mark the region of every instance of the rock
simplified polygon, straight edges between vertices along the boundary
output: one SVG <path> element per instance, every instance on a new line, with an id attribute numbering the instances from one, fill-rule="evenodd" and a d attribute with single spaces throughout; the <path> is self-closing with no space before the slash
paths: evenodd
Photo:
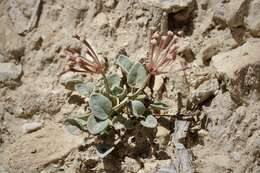
<path id="1" fill-rule="evenodd" d="M 234 1 L 230 1 L 230 3 L 228 5 L 228 15 L 227 22 L 230 27 L 237 27 L 243 25 L 244 20 L 244 16 L 246 15 L 249 2 L 249 0 L 238 0 Z"/>
<path id="2" fill-rule="evenodd" d="M 244 16 L 246 15 L 249 2 L 249 0 L 238 0 L 236 1 L 231 1 L 227 4 L 220 3 L 216 5 L 214 12 L 213 18 L 214 22 L 218 24 L 223 28 L 227 26 L 228 24 L 228 26 L 233 28 L 244 25 Z"/>
<path id="3" fill-rule="evenodd" d="M 206 46 L 201 49 L 201 52 L 200 50 L 198 57 L 199 55 L 204 63 L 208 62 L 211 58 L 213 56 L 217 54 L 220 50 L 219 51 L 220 47 L 220 43 L 218 43 L 218 41 L 209 40 L 209 41 L 205 43 Z"/>
<path id="4" fill-rule="evenodd" d="M 17 65 L 16 65 L 12 63 L 0 63 L 0 85 L 3 84 L 5 85 L 5 83 L 11 81 L 16 80 L 20 78 L 22 74 L 22 68 L 21 64 Z"/>
<path id="5" fill-rule="evenodd" d="M 0 53 L 0 63 L 5 62 L 9 61 L 8 60 L 8 57 L 7 59 L 5 55 L 4 57 L 4 55 Z"/>
<path id="6" fill-rule="evenodd" d="M 106 8 L 110 8 L 111 9 L 115 8 L 116 3 L 115 0 L 106 0 L 104 5 Z"/>
<path id="7" fill-rule="evenodd" d="M 9 171 L 7 171 L 7 170 L 3 168 L 4 167 L 0 165 L 0 173 L 9 173 Z"/>
<path id="8" fill-rule="evenodd" d="M 232 160 L 227 156 L 229 155 L 219 154 L 217 153 L 211 156 L 208 156 L 207 160 L 207 164 L 203 165 L 203 169 L 198 172 L 205 173 L 211 172 L 218 173 L 228 172 L 228 170 L 232 170 L 231 164 L 232 166 Z"/>
<path id="9" fill-rule="evenodd" d="M 187 42 L 183 42 L 178 49 L 178 51 L 184 59 L 188 62 L 192 62 L 195 58 L 194 52 L 192 51 L 191 44 Z"/>
<path id="10" fill-rule="evenodd" d="M 213 15 L 213 21 L 221 27 L 219 28 L 225 28 L 227 26 L 226 21 L 226 17 L 227 19 L 226 14 L 227 12 L 226 7 L 221 4 L 222 5 L 217 4 L 219 5 L 215 8 Z"/>
<path id="11" fill-rule="evenodd" d="M 143 3 L 149 6 L 153 6 L 158 7 L 164 10 L 175 13 L 180 11 L 184 9 L 190 9 L 187 11 L 192 11 L 194 9 L 195 5 L 194 1 L 192 0 L 160 0 L 143 0 Z"/>
<path id="12" fill-rule="evenodd" d="M 143 16 L 144 15 L 144 11 L 141 9 L 137 9 L 135 12 L 135 17 L 138 18 Z"/>
<path id="13" fill-rule="evenodd" d="M 16 0 L 17 4 L 17 5 L 22 12 L 25 16 L 26 18 L 30 18 L 34 7 L 37 1 L 38 0 Z"/>
<path id="14" fill-rule="evenodd" d="M 227 12 L 227 24 L 231 27 L 237 27 L 243 25 L 244 21 L 244 16 L 246 15 L 249 2 L 249 0 L 237 0 L 235 1 L 230 1 L 228 5 Z"/>
<path id="15" fill-rule="evenodd" d="M 55 124 L 50 123 L 44 128 L 36 132 L 23 136 L 15 141 L 15 142 L 7 147 L 4 152 L 5 155 L 4 162 L 11 172 L 25 172 L 36 173 L 40 172 L 46 166 L 63 158 L 69 154 L 72 150 L 78 147 L 83 144 L 83 138 L 79 136 L 73 136 L 67 131 L 63 125 Z M 32 155 L 32 151 L 34 152 Z M 30 162 L 27 161 L 30 160 Z"/>
<path id="16" fill-rule="evenodd" d="M 200 3 L 201 7 L 203 10 L 207 10 L 208 6 L 209 0 L 202 0 L 198 3 Z"/>
<path id="17" fill-rule="evenodd" d="M 3 16 L 1 17 L 0 18 L 0 39 L 1 37 L 0 42 L 0 50 L 1 54 L 0 55 L 2 55 L 2 54 L 5 50 L 5 45 L 6 41 L 5 34 L 7 19 L 7 17 Z"/>
<path id="18" fill-rule="evenodd" d="M 170 159 L 166 159 L 168 160 L 155 160 L 147 162 L 144 162 L 144 171 L 140 173 L 147 173 L 158 172 L 158 168 L 159 169 L 163 167 L 170 167 L 168 166 L 172 165 L 172 160 Z"/>
<path id="19" fill-rule="evenodd" d="M 125 172 L 137 172 L 141 169 L 141 165 L 142 164 L 138 163 L 138 161 L 134 159 L 129 157 L 125 157 L 124 162 L 122 166 L 122 168 L 124 171 Z"/>
<path id="20" fill-rule="evenodd" d="M 191 98 L 193 103 L 198 104 L 202 103 L 203 102 L 209 98 L 210 97 L 216 94 L 216 92 L 219 88 L 219 84 L 217 79 L 210 79 L 212 80 L 208 80 L 204 82 L 196 89 L 192 91 L 192 95 Z"/>
<path id="21" fill-rule="evenodd" d="M 12 26 L 11 27 L 11 22 L 8 17 L 4 16 L 0 17 L 0 56 L 4 56 L 1 58 L 0 57 L 0 62 L 7 62 L 11 59 L 13 59 L 17 60 L 22 56 L 24 55 L 25 47 L 25 45 L 21 36 L 14 32 Z"/>
<path id="22" fill-rule="evenodd" d="M 99 13 L 94 19 L 93 22 L 93 26 L 94 26 L 101 29 L 105 27 L 109 24 L 107 15 L 104 13 L 103 12 Z"/>
<path id="23" fill-rule="evenodd" d="M 20 9 L 18 3 L 14 0 L 10 0 L 9 3 L 10 5 L 10 9 L 8 11 L 8 15 L 9 15 L 11 20 L 14 25 L 14 30 L 19 34 L 23 33 L 27 28 L 27 25 L 29 21 L 29 19 L 25 17 L 25 16 L 21 10 Z"/>
<path id="24" fill-rule="evenodd" d="M 59 112 L 64 102 L 64 90 L 51 90 L 53 91 L 47 90 L 49 89 L 44 90 L 41 88 L 33 87 L 29 86 L 31 87 L 26 86 L 28 87 L 21 87 L 17 90 L 20 92 L 19 97 L 16 101 L 18 104 L 20 110 L 21 108 L 21 112 L 19 115 L 15 115 L 20 118 L 28 118 L 33 116 L 36 114 L 46 114 L 53 115 Z"/>
<path id="25" fill-rule="evenodd" d="M 236 74 L 235 76 L 236 71 L 238 71 L 250 64 L 260 64 L 260 56 L 259 58 L 260 51 L 259 46 L 260 48 L 260 39 L 249 39 L 245 44 L 235 49 L 226 52 L 220 53 L 212 57 L 211 65 L 212 65 L 216 68 L 218 72 L 221 72 L 226 74 L 231 78 L 235 78 Z"/>
<path id="26" fill-rule="evenodd" d="M 14 59 L 19 61 L 20 57 L 22 57 L 24 55 L 25 51 L 25 45 L 21 36 L 20 36 L 11 30 L 6 29 L 8 30 L 6 30 L 6 36 L 5 34 L 6 39 L 5 48 L 6 53 L 9 58 Z"/>
<path id="27" fill-rule="evenodd" d="M 156 137 L 165 137 L 169 135 L 170 134 L 170 130 L 169 130 L 166 128 L 160 125 L 159 126 L 158 124 L 157 129 Z"/>
<path id="28" fill-rule="evenodd" d="M 38 130 L 42 128 L 42 123 L 40 122 L 34 122 L 30 123 L 27 123 L 23 124 L 22 129 L 23 127 L 23 132 L 26 133 L 30 133 Z"/>
<path id="29" fill-rule="evenodd" d="M 212 101 L 209 108 L 205 108 L 207 116 L 211 120 L 214 125 L 215 122 L 216 124 L 218 120 L 220 124 L 223 124 L 232 114 L 236 106 L 236 105 L 232 99 L 230 94 L 229 92 L 225 92 L 227 93 L 218 94 Z"/>
<path id="30" fill-rule="evenodd" d="M 250 4 L 249 8 L 249 12 L 248 16 L 245 21 L 245 24 L 246 22 L 248 28 L 254 36 L 260 36 L 260 20 L 259 22 L 260 14 L 260 0 L 253 0 Z"/>

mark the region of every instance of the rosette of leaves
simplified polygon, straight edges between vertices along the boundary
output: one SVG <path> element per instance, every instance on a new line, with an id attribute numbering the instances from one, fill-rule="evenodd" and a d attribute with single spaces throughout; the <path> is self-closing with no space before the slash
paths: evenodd
<path id="1" fill-rule="evenodd" d="M 124 55 L 119 55 L 115 64 L 122 70 L 122 75 L 118 75 L 117 73 L 108 73 L 109 70 L 108 63 L 99 57 L 86 39 L 77 34 L 73 37 L 80 41 L 83 44 L 84 48 L 80 49 L 67 48 L 66 52 L 69 58 L 69 71 L 80 73 L 89 73 L 97 75 L 102 75 L 102 84 L 98 83 L 97 85 L 90 82 L 85 82 L 79 79 L 66 80 L 63 84 L 65 88 L 74 92 L 83 97 L 88 104 L 89 108 L 85 115 L 68 119 L 67 122 L 73 126 L 88 132 L 93 135 L 100 135 L 109 134 L 110 130 L 114 130 L 114 132 L 118 130 L 116 126 L 118 123 L 126 129 L 135 128 L 136 122 L 147 128 L 156 128 L 157 124 L 157 119 L 153 114 L 161 110 L 165 110 L 170 107 L 164 103 L 155 100 L 145 92 L 147 87 L 152 89 L 150 85 L 155 77 L 157 75 L 165 73 L 170 64 L 172 64 L 176 57 L 176 51 L 177 47 L 175 45 L 176 41 L 173 37 L 173 32 L 168 32 L 166 36 L 159 37 L 158 32 L 152 31 L 149 36 L 150 42 L 150 49 L 143 63 L 137 62 Z M 113 151 L 113 146 L 106 150 L 106 147 L 102 147 L 102 158 Z"/>
<path id="2" fill-rule="evenodd" d="M 144 65 L 138 62 L 133 61 L 124 55 L 120 55 L 117 60 L 116 64 L 121 68 L 123 75 L 127 79 L 125 80 L 115 73 L 107 74 L 103 74 L 103 88 L 96 88 L 95 84 L 90 82 L 84 82 L 78 79 L 67 80 L 63 84 L 66 88 L 75 92 L 82 97 L 87 97 L 88 104 L 91 112 L 87 112 L 85 116 L 71 118 L 66 121 L 76 127 L 93 135 L 98 135 L 109 134 L 109 130 L 112 129 L 115 122 L 120 122 L 128 130 L 132 121 L 139 122 L 143 126 L 147 128 L 156 128 L 157 124 L 157 119 L 152 114 L 153 110 L 164 110 L 169 109 L 167 105 L 158 101 L 153 101 L 151 100 L 148 106 L 144 102 L 145 98 L 149 98 L 147 94 L 144 92 L 150 77 Z M 126 121 L 122 121 L 122 114 L 127 115 L 129 119 Z M 102 157 L 104 157 L 112 151 L 111 149 L 103 153 Z M 134 129 L 134 126 L 130 127 Z"/>

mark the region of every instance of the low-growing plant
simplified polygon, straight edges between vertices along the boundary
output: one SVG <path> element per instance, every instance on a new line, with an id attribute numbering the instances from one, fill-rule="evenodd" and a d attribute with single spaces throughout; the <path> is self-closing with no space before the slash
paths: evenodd
<path id="1" fill-rule="evenodd" d="M 161 101 L 154 98 L 148 91 L 153 89 L 154 81 L 156 76 L 167 72 L 176 58 L 176 39 L 170 30 L 165 36 L 159 36 L 158 32 L 152 30 L 149 35 L 150 47 L 146 58 L 141 62 L 137 62 L 124 55 L 120 54 L 117 58 L 115 65 L 121 69 L 121 74 L 110 72 L 109 71 L 108 63 L 97 55 L 91 46 L 84 37 L 77 35 L 73 36 L 77 39 L 81 41 L 84 47 L 80 50 L 69 48 L 65 50 L 69 60 L 69 71 L 82 73 L 86 73 L 100 75 L 102 76 L 103 87 L 98 87 L 94 83 L 88 82 L 84 82 L 78 79 L 72 79 L 64 82 L 65 87 L 70 90 L 75 91 L 82 97 L 88 97 L 87 101 L 91 111 L 87 112 L 83 117 L 73 117 L 67 121 L 84 131 L 88 131 L 92 135 L 109 135 L 112 130 L 117 131 L 123 128 L 128 129 L 138 128 L 142 126 L 145 128 L 157 128 L 157 117 L 154 115 L 161 111 L 167 110 L 169 106 Z M 110 153 L 113 150 L 109 148 L 103 157 Z"/>

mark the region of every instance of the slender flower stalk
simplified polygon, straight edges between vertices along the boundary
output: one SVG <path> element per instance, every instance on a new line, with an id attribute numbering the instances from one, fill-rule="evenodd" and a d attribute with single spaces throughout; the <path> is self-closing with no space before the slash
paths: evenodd
<path id="1" fill-rule="evenodd" d="M 105 64 L 103 60 L 99 59 L 97 55 L 91 46 L 86 40 L 85 38 L 80 36 L 77 33 L 74 37 L 82 42 L 84 46 L 83 50 L 86 54 L 85 53 L 85 57 L 81 56 L 79 51 L 75 49 L 69 48 L 68 48 L 65 50 L 67 55 L 68 55 L 70 63 L 69 65 L 70 69 L 70 71 L 87 73 L 104 74 L 105 72 Z"/>
<path id="2" fill-rule="evenodd" d="M 147 57 L 145 62 L 146 68 L 151 75 L 157 75 L 165 73 L 168 73 L 164 70 L 168 67 L 170 67 L 176 58 L 177 52 L 176 39 L 171 31 L 168 31 L 166 36 L 159 36 L 158 32 L 153 32 L 153 30 L 150 34 L 149 38 L 150 46 L 149 44 L 150 49 Z"/>

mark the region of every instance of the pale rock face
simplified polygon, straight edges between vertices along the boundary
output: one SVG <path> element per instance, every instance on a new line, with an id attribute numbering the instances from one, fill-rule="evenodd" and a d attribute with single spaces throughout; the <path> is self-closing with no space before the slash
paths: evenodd
<path id="1" fill-rule="evenodd" d="M 12 59 L 18 60 L 20 57 L 24 55 L 25 49 L 25 45 L 22 37 L 17 34 L 17 33 L 13 31 L 13 27 L 11 26 L 11 22 L 9 18 L 5 16 L 1 16 L 3 17 L 0 17 L 0 54 L 1 52 L 2 56 L 5 56 L 4 59 L 0 60 L 2 62 L 6 62 Z"/>
<path id="2" fill-rule="evenodd" d="M 244 17 L 246 14 L 248 4 L 249 0 L 236 0 L 234 1 L 230 1 L 229 5 L 228 3 L 227 16 L 227 22 L 229 26 L 233 27 L 237 27 L 243 25 L 244 21 Z"/>
<path id="3" fill-rule="evenodd" d="M 192 0 L 146 0 L 142 1 L 146 4 L 147 4 L 154 6 L 159 7 L 165 10 L 167 10 L 171 12 L 177 12 L 183 9 L 188 8 L 192 8 L 193 10 L 194 6 L 194 1 Z"/>
<path id="4" fill-rule="evenodd" d="M 193 91 L 192 92 L 192 100 L 193 102 L 198 104 L 201 103 L 206 100 L 211 96 L 216 95 L 216 92 L 219 88 L 219 84 L 217 79 L 211 79 L 213 80 L 208 80 L 202 83 L 198 88 Z"/>
<path id="5" fill-rule="evenodd" d="M 11 80 L 15 80 L 19 78 L 22 73 L 22 66 L 20 65 L 16 65 L 12 63 L 0 63 L 0 82 L 4 82 L 3 83 Z"/>
<path id="6" fill-rule="evenodd" d="M 252 33 L 252 34 L 256 36 L 260 36 L 260 19 L 259 21 L 260 15 L 260 0 L 253 0 L 250 4 L 249 8 L 249 12 L 248 16 L 245 21 L 246 21 L 246 23 L 249 29 Z"/>
<path id="7" fill-rule="evenodd" d="M 19 8 L 19 4 L 14 0 L 10 1 L 9 2 L 10 6 L 10 10 L 8 12 L 11 20 L 14 25 L 14 30 L 18 33 L 22 33 L 26 30 L 28 22 L 29 22 L 29 19 L 24 15 L 22 10 Z"/>
<path id="8" fill-rule="evenodd" d="M 43 168 L 49 164 L 65 157 L 71 150 L 76 148 L 83 143 L 83 139 L 79 136 L 72 136 L 62 125 L 54 124 L 50 124 L 42 129 L 36 132 L 29 134 L 25 135 L 19 139 L 13 144 L 11 145 L 5 150 L 6 156 L 4 159 L 6 166 L 8 166 L 15 172 L 28 172 L 33 173 L 40 172 Z M 30 163 L 25 161 L 30 160 Z"/>
<path id="9" fill-rule="evenodd" d="M 220 47 L 220 42 L 219 44 L 218 40 L 210 40 L 204 45 L 206 45 L 199 53 L 199 54 L 201 57 L 204 63 L 205 62 L 207 61 L 210 60 L 211 57 L 217 54 L 220 50 L 219 51 Z"/>
<path id="10" fill-rule="evenodd" d="M 212 57 L 212 63 L 211 63 L 215 68 L 216 66 L 217 71 L 225 73 L 230 77 L 233 78 L 235 77 L 235 72 L 250 64 L 253 64 L 260 63 L 260 56 L 259 58 L 260 51 L 259 46 L 260 48 L 260 40 L 258 39 L 249 39 L 248 42 L 241 46 L 235 49 L 226 52 L 220 53 Z"/>
<path id="11" fill-rule="evenodd" d="M 100 13 L 94 18 L 93 22 L 93 26 L 97 27 L 98 28 L 103 28 L 109 24 L 108 18 L 107 17 L 105 13 Z"/>
<path id="12" fill-rule="evenodd" d="M 26 133 L 30 133 L 38 130 L 42 127 L 42 123 L 38 122 L 30 122 L 32 123 L 27 123 L 23 124 L 22 129 L 23 127 L 23 132 Z"/>

